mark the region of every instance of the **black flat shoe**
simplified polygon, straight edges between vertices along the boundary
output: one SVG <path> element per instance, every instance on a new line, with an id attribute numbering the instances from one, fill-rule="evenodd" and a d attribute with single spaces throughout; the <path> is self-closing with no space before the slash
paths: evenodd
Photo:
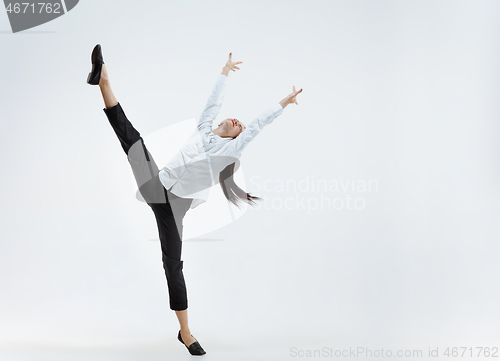
<path id="1" fill-rule="evenodd" d="M 197 340 L 188 347 L 184 343 L 182 339 L 180 329 L 178 335 L 178 340 L 183 344 L 185 345 L 188 350 L 191 355 L 202 355 L 206 354 L 206 353 Z"/>
<path id="2" fill-rule="evenodd" d="M 100 44 L 97 44 L 93 50 L 91 57 L 92 65 L 92 70 L 89 74 L 87 79 L 87 83 L 93 85 L 98 85 L 100 80 L 102 67 L 102 64 L 104 64 L 102 53 L 101 46 Z"/>

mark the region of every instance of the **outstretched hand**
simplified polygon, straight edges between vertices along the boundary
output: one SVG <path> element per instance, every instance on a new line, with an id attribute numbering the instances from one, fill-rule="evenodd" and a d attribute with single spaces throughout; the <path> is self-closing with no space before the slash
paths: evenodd
<path id="1" fill-rule="evenodd" d="M 301 89 L 298 91 L 297 92 L 294 85 L 293 87 L 293 91 L 291 95 L 290 93 L 290 98 L 291 96 L 289 103 L 296 103 L 294 104 L 298 105 L 298 102 L 296 100 L 296 96 L 300 93 L 301 93 L 303 89 Z"/>
<path id="2" fill-rule="evenodd" d="M 284 108 L 289 104 L 293 103 L 297 105 L 298 105 L 296 98 L 297 95 L 302 92 L 303 88 L 298 91 L 296 89 L 294 85 L 293 87 L 293 92 L 282 100 L 280 103 L 282 107 L 283 108 Z"/>
<path id="3" fill-rule="evenodd" d="M 237 71 L 234 69 L 238 69 L 239 71 L 239 67 L 236 66 L 236 64 L 240 64 L 242 63 L 241 61 L 237 62 L 233 62 L 232 59 L 232 53 L 229 53 L 229 58 L 225 66 L 224 66 L 222 70 L 222 74 L 228 76 L 230 70 L 235 71 Z"/>

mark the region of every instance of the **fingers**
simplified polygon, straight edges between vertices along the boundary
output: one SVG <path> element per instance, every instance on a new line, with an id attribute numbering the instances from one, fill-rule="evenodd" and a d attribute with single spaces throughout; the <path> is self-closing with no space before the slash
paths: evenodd
<path id="1" fill-rule="evenodd" d="M 232 62 L 232 52 L 230 52 L 229 55 L 229 62 L 231 62 L 233 64 L 238 64 L 242 63 L 242 61 L 234 62 Z"/>
<path id="2" fill-rule="evenodd" d="M 230 52 L 229 55 L 229 59 L 227 63 L 227 66 L 230 66 L 232 71 L 234 71 L 233 67 L 237 69 L 239 69 L 239 68 L 234 66 L 237 64 L 241 64 L 242 62 L 243 61 L 233 62 L 232 59 L 232 52 Z"/>
<path id="3" fill-rule="evenodd" d="M 298 103 L 296 99 L 296 95 L 300 94 L 303 90 L 302 87 L 298 92 L 295 87 L 294 85 L 293 87 L 293 91 L 292 95 L 293 95 L 291 98 L 290 102 L 295 104 L 298 105 Z"/>

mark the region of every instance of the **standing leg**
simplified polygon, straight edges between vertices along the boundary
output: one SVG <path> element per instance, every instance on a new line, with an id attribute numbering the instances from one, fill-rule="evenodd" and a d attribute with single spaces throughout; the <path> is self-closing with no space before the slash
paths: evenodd
<path id="1" fill-rule="evenodd" d="M 196 341 L 194 337 L 191 334 L 191 332 L 188 325 L 188 316 L 187 309 L 180 311 L 175 311 L 180 325 L 180 330 L 182 339 L 185 344 L 185 345 L 189 347 L 192 343 Z"/>
<path id="2" fill-rule="evenodd" d="M 182 240 L 183 229 L 183 225 L 181 216 L 183 217 L 188 210 L 192 202 L 192 199 L 186 200 L 180 198 L 178 199 L 172 199 L 170 203 L 171 203 L 173 210 L 174 216 L 177 218 L 176 223 L 178 227 L 180 237 Z M 191 334 L 188 323 L 188 313 L 187 309 L 179 310 L 175 310 L 180 326 L 180 331 L 182 339 L 186 346 L 190 345 L 196 341 L 194 337 Z"/>
<path id="3" fill-rule="evenodd" d="M 183 261 L 181 260 L 182 246 L 182 242 L 181 235 L 178 230 L 180 228 L 177 223 L 170 203 L 159 204 L 153 203 L 150 204 L 155 216 L 159 234 L 163 266 L 168 286 L 170 308 L 173 310 L 185 310 L 188 306 L 187 291 L 183 274 Z"/>
<path id="4" fill-rule="evenodd" d="M 162 259 L 168 286 L 170 304 L 170 308 L 175 311 L 179 321 L 182 340 L 188 346 L 196 341 L 191 334 L 188 324 L 187 313 L 188 304 L 187 291 L 183 274 L 183 262 L 181 259 L 182 247 L 183 219 L 190 206 L 192 199 L 177 198 L 166 194 L 170 202 L 165 204 L 150 204 L 156 218 L 162 250 Z"/>

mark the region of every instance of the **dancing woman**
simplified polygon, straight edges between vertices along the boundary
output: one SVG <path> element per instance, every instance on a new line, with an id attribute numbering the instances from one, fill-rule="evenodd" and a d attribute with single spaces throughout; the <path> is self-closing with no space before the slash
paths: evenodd
<path id="1" fill-rule="evenodd" d="M 218 114 L 223 100 L 227 80 L 230 71 L 237 71 L 239 62 L 232 62 L 232 53 L 219 76 L 206 105 L 197 123 L 197 128 L 189 139 L 163 169 L 159 169 L 145 145 L 143 139 L 128 119 L 112 91 L 109 78 L 102 54 L 101 46 L 97 44 L 91 55 L 92 69 L 87 78 L 87 84 L 99 85 L 105 105 L 104 111 L 126 154 L 139 188 L 139 195 L 151 208 L 156 219 L 162 251 L 162 259 L 168 286 L 170 308 L 175 311 L 180 325 L 178 340 L 185 345 L 191 355 L 202 355 L 206 353 L 198 342 L 191 334 L 188 324 L 187 307 L 187 291 L 183 274 L 183 263 L 181 259 L 182 243 L 182 221 L 187 211 L 206 201 L 210 187 L 218 181 L 226 198 L 235 205 L 240 205 L 242 201 L 252 205 L 258 198 L 247 193 L 237 186 L 232 177 L 243 149 L 263 128 L 281 114 L 287 105 L 293 103 L 297 104 L 296 97 L 303 89 L 296 91 L 294 86 L 292 93 L 265 111 L 246 126 L 237 119 L 227 118 L 220 123 L 216 129 L 212 129 L 212 123 Z"/>

